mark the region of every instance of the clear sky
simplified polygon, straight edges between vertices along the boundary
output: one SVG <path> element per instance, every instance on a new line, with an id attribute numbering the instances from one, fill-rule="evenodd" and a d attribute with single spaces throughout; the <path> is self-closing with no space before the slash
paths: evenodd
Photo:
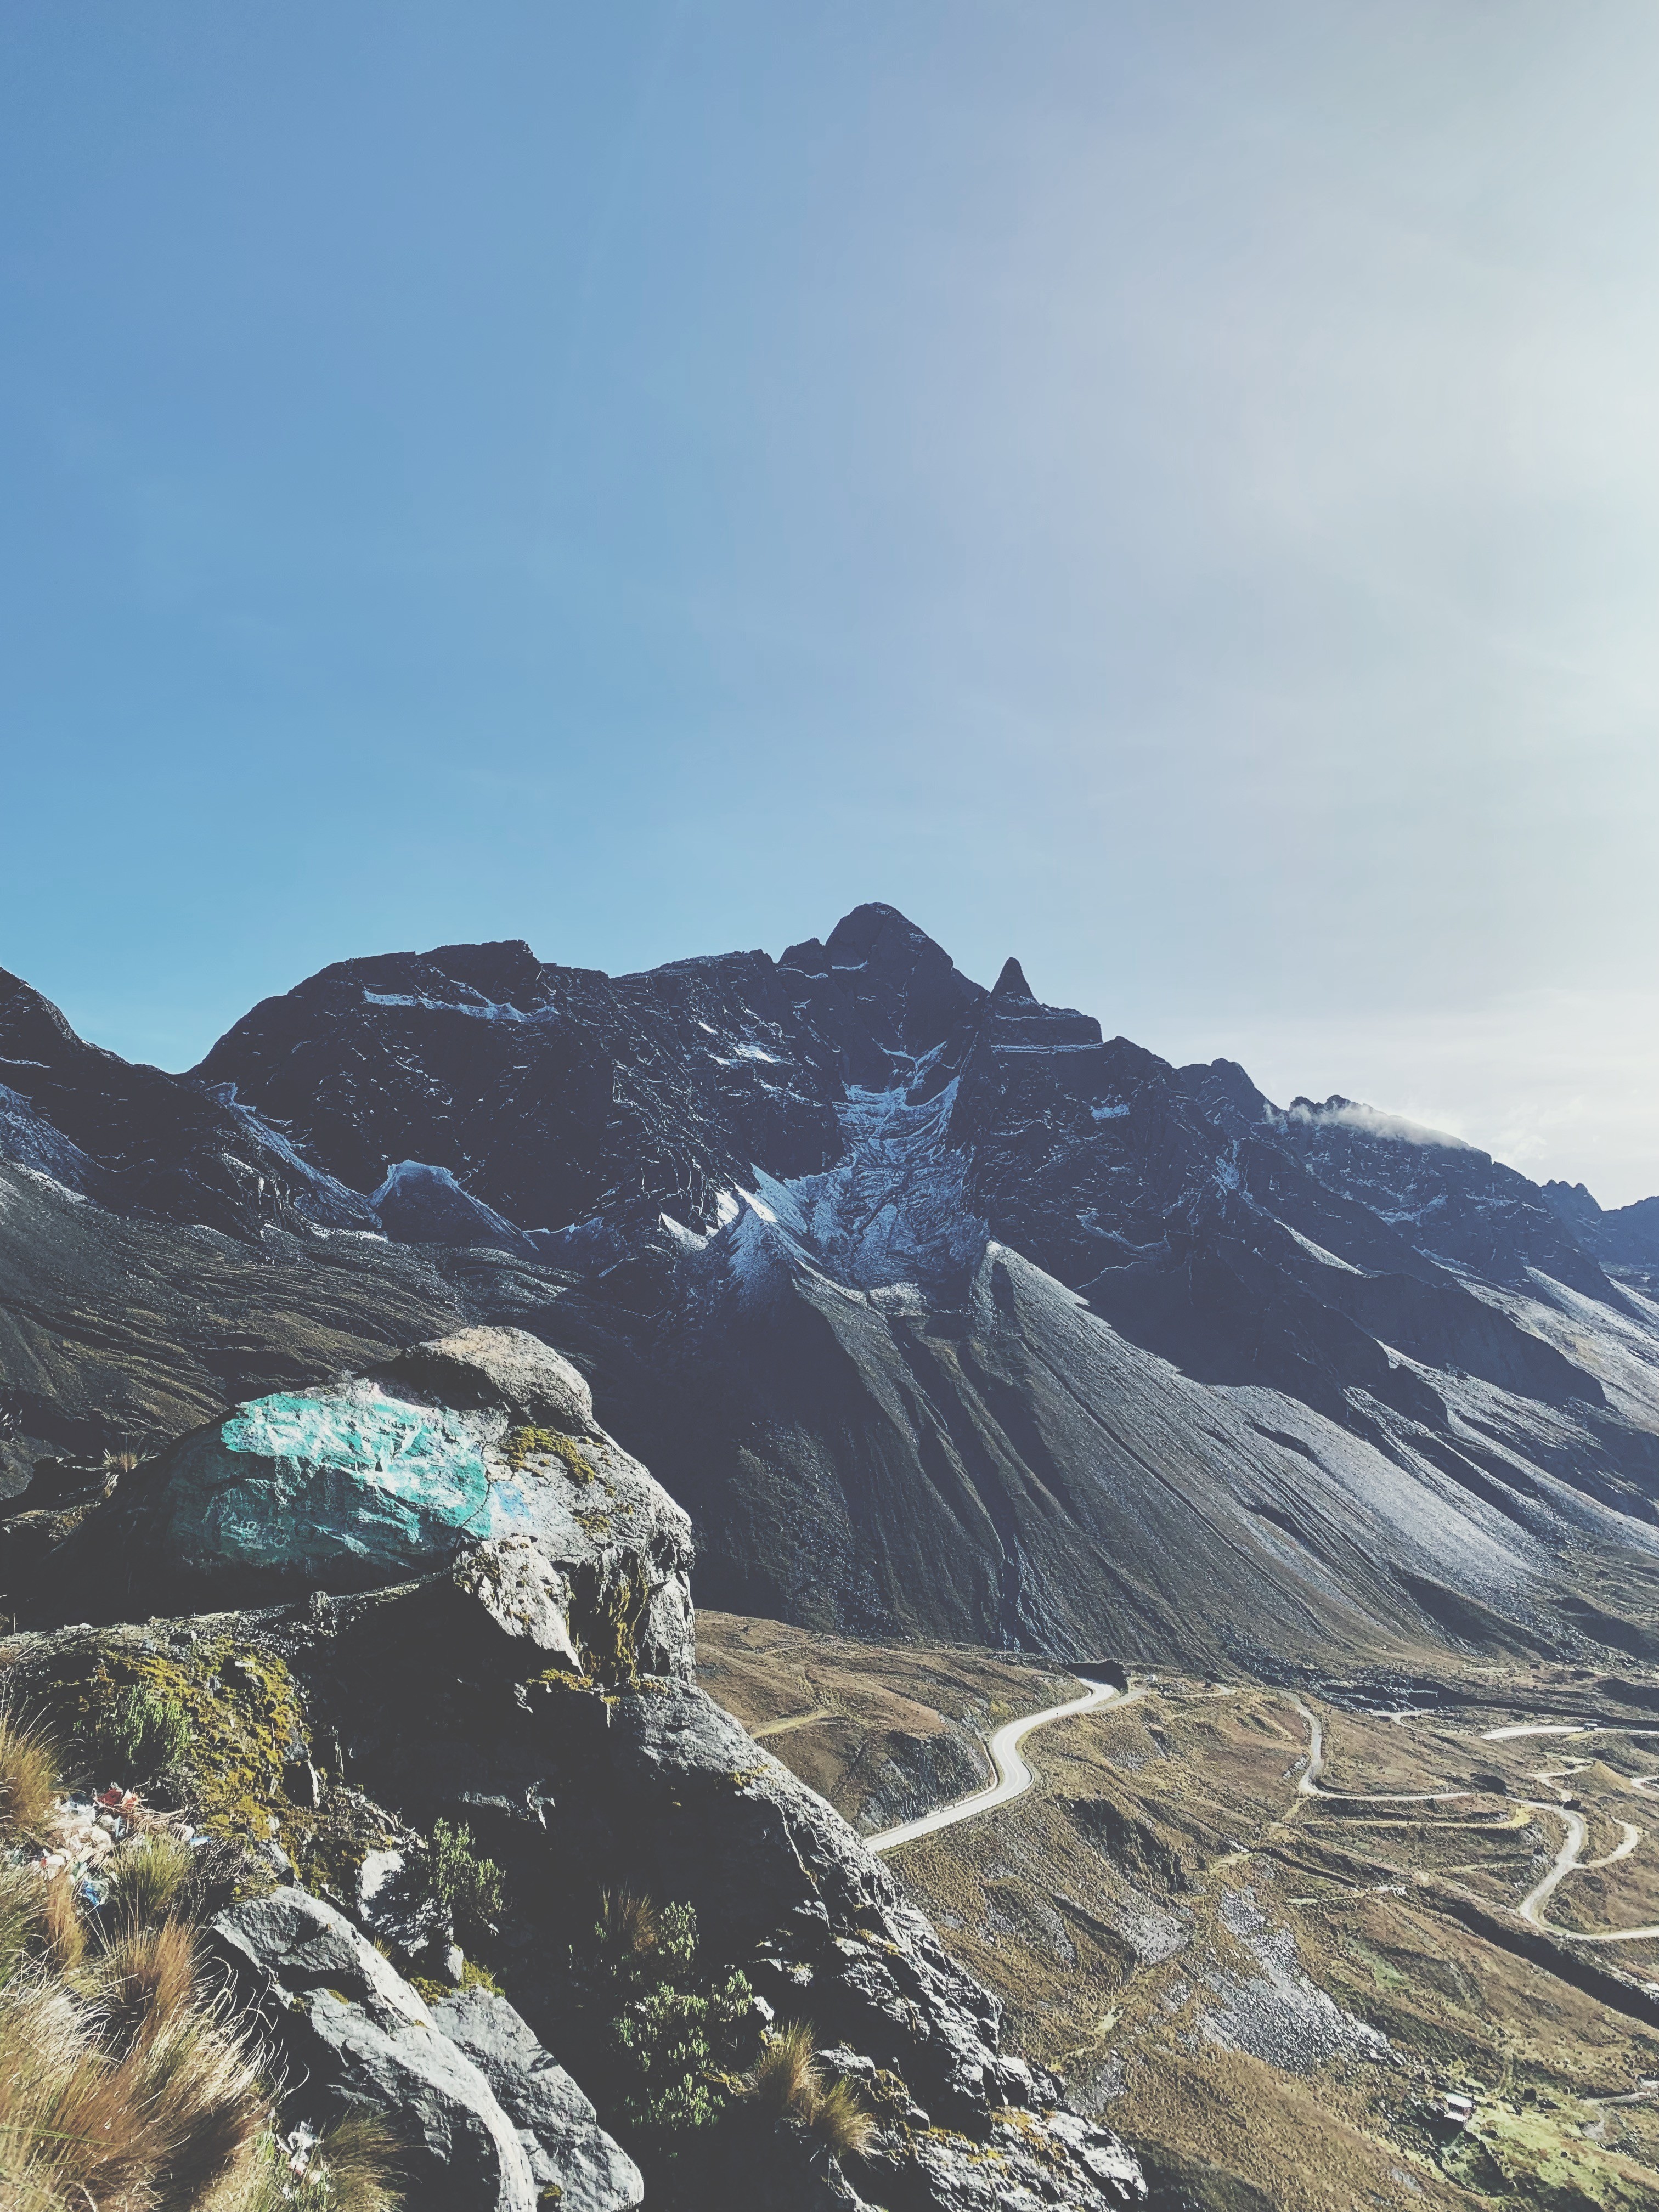
<path id="1" fill-rule="evenodd" d="M 352 953 L 521 935 L 544 957 L 612 969 L 819 933 L 863 898 L 900 904 L 985 981 L 1016 951 L 1037 990 L 1176 1058 L 1237 1056 L 1276 1097 L 1338 1090 L 1454 1129 L 1536 1173 L 1583 1177 L 1607 1204 L 1659 1190 L 1659 8 L 1635 0 L 8 0 L 0 38 L 0 957 L 118 1051 L 181 1066 L 253 1000 Z"/>

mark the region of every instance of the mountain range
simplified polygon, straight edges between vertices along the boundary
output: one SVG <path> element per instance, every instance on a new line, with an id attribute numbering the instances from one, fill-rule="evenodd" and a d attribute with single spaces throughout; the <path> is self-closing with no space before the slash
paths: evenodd
<path id="1" fill-rule="evenodd" d="M 1012 958 L 988 990 L 893 908 L 862 905 L 819 942 L 684 961 L 625 977 L 543 963 L 517 941 L 341 962 L 251 1011 L 185 1075 L 131 1065 L 82 1040 L 38 992 L 0 971 L 0 1449 L 13 1492 L 49 1455 L 149 1448 L 233 1398 L 356 1369 L 388 1347 L 469 1321 L 523 1326 L 569 1355 L 591 1379 L 600 1418 L 692 1514 L 699 1603 L 865 1634 L 921 1634 L 1071 1656 L 1288 1670 L 1410 1662 L 1428 1645 L 1530 1655 L 1659 1657 L 1659 1198 L 1605 1212 L 1582 1185 L 1535 1184 L 1475 1147 L 1340 1097 L 1274 1104 L 1232 1061 L 1175 1066 L 1079 1012 L 1040 1003 Z"/>

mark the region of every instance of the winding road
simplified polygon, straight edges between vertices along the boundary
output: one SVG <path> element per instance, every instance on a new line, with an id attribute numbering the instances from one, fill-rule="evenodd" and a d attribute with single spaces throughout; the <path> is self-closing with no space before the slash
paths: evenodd
<path id="1" fill-rule="evenodd" d="M 1565 1928 L 1544 1917 L 1544 1907 L 1564 1881 L 1574 1872 L 1608 1867 L 1632 1855 L 1644 1839 L 1644 1832 L 1635 1824 L 1620 1820 L 1620 1842 L 1599 1859 L 1585 1861 L 1590 1828 L 1585 1817 L 1558 1786 L 1555 1802 L 1516 1800 L 1517 1809 L 1555 1816 L 1564 1826 L 1563 1841 L 1546 1874 L 1514 1909 L 1530 1925 L 1560 1940 L 1587 1945 L 1659 1939 L 1659 1924 L 1593 1931 Z M 1298 1696 L 1288 1699 L 1310 1728 L 1307 1764 L 1297 1785 L 1300 1794 L 1358 1803 L 1398 1804 L 1443 1802 L 1476 1793 L 1464 1790 L 1398 1795 L 1335 1791 L 1320 1786 L 1324 1764 L 1322 1725 L 1317 1715 Z M 1604 1733 L 1639 1738 L 1659 1735 L 1659 1729 L 1615 1723 L 1507 1723 L 1482 1732 L 1480 1741 L 1505 1742 L 1528 1737 L 1576 1737 Z M 1536 1771 L 1527 1778 L 1553 1784 L 1591 1762 L 1574 1759 L 1568 1765 Z M 1651 1795 L 1657 1776 L 1628 1778 L 1626 1786 L 1635 1793 Z"/>
<path id="2" fill-rule="evenodd" d="M 1583 1815 L 1566 1803 L 1523 1801 L 1531 1810 L 1553 1814 L 1564 1823 L 1565 1838 L 1551 1869 L 1516 1908 L 1522 1917 L 1541 1930 L 1574 1943 L 1601 1944 L 1659 1938 L 1659 1924 L 1590 1932 L 1565 1928 L 1543 1917 L 1543 1906 L 1564 1879 L 1582 1866 L 1588 1871 L 1611 1865 L 1631 1855 L 1644 1838 L 1642 1828 L 1620 1820 L 1621 1842 L 1595 1861 L 1583 1861 L 1589 1832 Z M 1593 1723 L 1511 1724 L 1483 1732 L 1483 1741 L 1500 1741 L 1530 1736 L 1576 1737 L 1596 1734 L 1613 1734 L 1632 1737 L 1659 1735 L 1659 1729 Z M 1528 1778 L 1554 1783 L 1590 1762 L 1576 1760 L 1567 1766 L 1540 1771 Z M 1627 1785 L 1632 1791 L 1645 1794 L 1653 1777 L 1630 1778 Z"/>
<path id="3" fill-rule="evenodd" d="M 1018 1750 L 1023 1740 L 1039 1728 L 1110 1705 L 1127 1705 L 1146 1694 L 1142 1686 L 1125 1691 L 1100 1681 L 1077 1698 L 1008 1722 L 984 1739 L 994 1775 L 993 1782 L 926 1814 L 865 1838 L 866 1849 L 884 1854 L 1008 1803 L 1030 1790 L 1035 1777 Z M 1584 1861 L 1589 1832 L 1587 1819 L 1558 1791 L 1559 1802 L 1516 1800 L 1517 1810 L 1555 1815 L 1564 1825 L 1564 1839 L 1548 1870 L 1514 1909 L 1534 1928 L 1573 1943 L 1600 1944 L 1659 1939 L 1659 1925 L 1588 1932 L 1563 1927 L 1544 1917 L 1544 1908 L 1559 1885 L 1574 1871 L 1609 1866 L 1630 1856 L 1644 1838 L 1641 1827 L 1620 1820 L 1621 1841 L 1598 1860 Z M 1355 1805 L 1443 1804 L 1478 1794 L 1468 1789 L 1410 1793 L 1381 1793 L 1331 1790 L 1322 1784 L 1325 1764 L 1323 1726 L 1319 1716 L 1298 1696 L 1288 1699 L 1309 1727 L 1306 1764 L 1297 1783 L 1298 1795 Z M 1632 1737 L 1659 1736 L 1659 1729 L 1594 1723 L 1511 1723 L 1484 1731 L 1481 1741 L 1498 1742 L 1530 1736 L 1560 1737 L 1613 1733 Z M 1634 1792 L 1653 1796 L 1659 1775 L 1630 1778 L 1626 1785 Z M 1528 1778 L 1553 1783 L 1588 1762 L 1574 1761 L 1571 1766 L 1544 1771 Z M 802 1724 L 798 1716 L 759 1734 Z M 1388 1717 L 1401 1722 L 1429 1715 L 1402 1712 Z"/>
<path id="4" fill-rule="evenodd" d="M 1019 1743 L 1031 1732 L 1059 1720 L 1092 1711 L 1110 1703 L 1127 1705 L 1145 1693 L 1137 1688 L 1124 1692 L 1109 1684 L 1097 1683 L 1080 1697 L 1005 1723 L 985 1740 L 995 1777 L 994 1782 L 933 1812 L 864 1839 L 867 1850 L 884 1854 L 963 1820 L 981 1815 L 1023 1795 L 1035 1778 L 1018 1751 Z"/>
<path id="5" fill-rule="evenodd" d="M 1390 1804 L 1437 1802 L 1474 1794 L 1468 1790 L 1406 1794 L 1385 1794 L 1331 1790 L 1320 1785 L 1324 1764 L 1322 1725 L 1316 1713 L 1297 1697 L 1290 1701 L 1309 1725 L 1310 1737 L 1307 1764 L 1297 1784 L 1298 1794 L 1344 1801 Z"/>

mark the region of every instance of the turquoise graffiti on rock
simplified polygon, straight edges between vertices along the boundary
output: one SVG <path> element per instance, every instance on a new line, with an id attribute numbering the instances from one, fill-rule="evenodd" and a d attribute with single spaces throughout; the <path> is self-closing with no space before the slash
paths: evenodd
<path id="1" fill-rule="evenodd" d="M 444 1412 L 376 1397 L 351 1399 L 278 1394 L 253 1401 L 182 1448 L 167 1486 L 170 1540 L 179 1557 L 204 1565 L 215 1560 L 326 1578 L 336 1566 L 351 1569 L 354 1580 L 426 1565 L 452 1556 L 462 1544 L 487 1533 L 489 1483 L 475 1437 L 460 1420 Z"/>

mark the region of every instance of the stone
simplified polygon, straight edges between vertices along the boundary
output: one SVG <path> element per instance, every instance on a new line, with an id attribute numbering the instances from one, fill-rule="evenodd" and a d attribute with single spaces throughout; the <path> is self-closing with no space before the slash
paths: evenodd
<path id="1" fill-rule="evenodd" d="M 295 1804 L 314 1809 L 320 1805 L 325 1786 L 324 1777 L 308 1758 L 291 1759 L 283 1766 L 283 1790 L 287 1796 Z"/>
<path id="2" fill-rule="evenodd" d="M 544 2050 L 532 2030 L 506 1997 L 475 1987 L 434 2004 L 432 2014 L 440 2033 L 450 2037 L 480 2070 L 520 2133 L 538 2185 L 558 2187 L 560 2212 L 628 2212 L 643 2200 L 643 2183 L 636 2165 L 599 2124 L 594 2106 L 568 2073 Z"/>
<path id="3" fill-rule="evenodd" d="M 538 2194 L 525 2147 L 484 2076 L 454 2040 L 441 2033 L 421 1996 L 342 1914 L 301 1888 L 289 1887 L 231 1906 L 210 1924 L 212 1946 L 283 2051 L 297 2098 L 325 2098 L 334 2111 L 367 2106 L 386 2115 L 398 2139 L 414 2203 L 428 2212 L 534 2212 Z"/>
<path id="4" fill-rule="evenodd" d="M 359 1921 L 379 1940 L 392 1943 L 406 1959 L 415 1960 L 435 1949 L 447 1949 L 453 1932 L 448 1914 L 431 1894 L 424 1881 L 408 1866 L 405 1852 L 392 1847 L 366 1851 L 358 1872 L 356 1911 Z"/>
<path id="5" fill-rule="evenodd" d="M 540 1662 L 608 1681 L 645 1672 L 689 1680 L 696 1664 L 689 1579 L 693 1554 L 689 1517 L 643 1468 L 593 1423 L 588 1387 L 566 1359 L 522 1330 L 474 1328 L 417 1346 L 371 1373 L 329 1385 L 251 1400 L 179 1439 L 95 1508 L 55 1556 L 59 1580 L 118 1599 L 135 1582 L 258 1600 L 305 1595 L 320 1632 L 336 1597 L 452 1575 L 470 1620 Z M 323 1785 L 296 1768 L 291 1797 L 314 1807 Z"/>
<path id="6" fill-rule="evenodd" d="M 572 1595 L 568 1576 L 529 1536 L 516 1536 L 487 1543 L 457 1563 L 452 1577 L 458 1589 L 474 1599 L 494 1625 L 510 1640 L 525 1642 L 544 1659 L 556 1662 L 580 1674 L 584 1662 L 569 1631 Z"/>
<path id="7" fill-rule="evenodd" d="M 383 1372 L 390 1379 L 453 1406 L 501 1408 L 515 1425 L 546 1427 L 579 1435 L 596 1434 L 590 1386 L 572 1364 L 539 1339 L 519 1328 L 477 1327 L 411 1346 L 399 1354 Z"/>

